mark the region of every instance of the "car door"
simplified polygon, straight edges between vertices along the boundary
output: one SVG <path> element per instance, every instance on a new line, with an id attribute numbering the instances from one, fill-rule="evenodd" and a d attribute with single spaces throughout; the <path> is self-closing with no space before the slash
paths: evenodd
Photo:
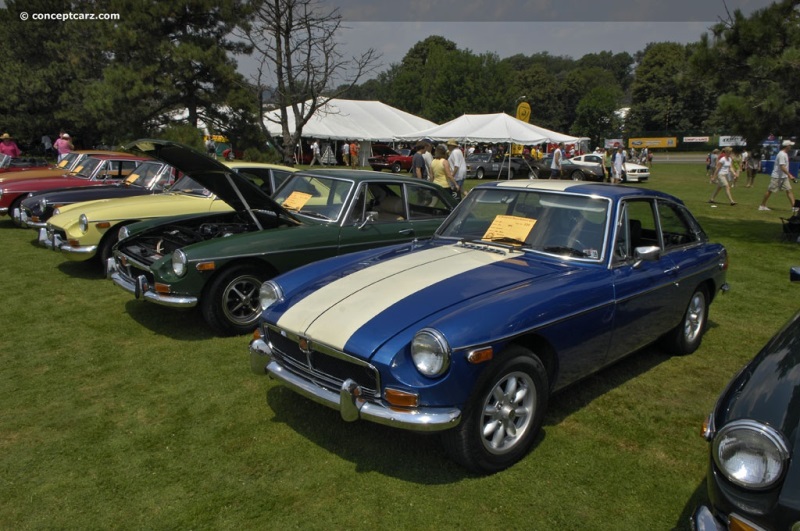
<path id="1" fill-rule="evenodd" d="M 677 272 L 673 258 L 664 251 L 655 202 L 652 198 L 622 201 L 618 214 L 612 264 L 615 300 L 614 328 L 608 362 L 612 361 L 650 343 L 669 329 L 676 308 L 680 303 Z M 657 247 L 660 251 L 654 260 L 637 260 L 636 247 Z"/>
<path id="2" fill-rule="evenodd" d="M 351 252 L 374 247 L 410 241 L 418 237 L 429 237 L 446 215 L 438 214 L 435 207 L 429 207 L 427 218 L 423 217 L 420 202 L 446 204 L 438 194 L 438 190 L 429 187 L 417 186 L 407 186 L 399 182 L 361 182 L 355 196 L 350 209 L 345 217 L 340 229 L 340 254 Z M 409 196 L 414 209 L 409 209 Z"/>

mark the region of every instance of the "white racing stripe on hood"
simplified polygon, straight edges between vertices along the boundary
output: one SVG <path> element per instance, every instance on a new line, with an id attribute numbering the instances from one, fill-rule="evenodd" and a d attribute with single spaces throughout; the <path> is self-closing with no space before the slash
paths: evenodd
<path id="1" fill-rule="evenodd" d="M 287 310 L 278 321 L 277 325 L 281 328 L 319 341 L 335 349 L 342 350 L 350 337 L 368 321 L 392 305 L 433 284 L 508 258 L 507 254 L 467 249 L 452 244 L 410 254 L 380 263 L 335 281 L 314 292 Z"/>

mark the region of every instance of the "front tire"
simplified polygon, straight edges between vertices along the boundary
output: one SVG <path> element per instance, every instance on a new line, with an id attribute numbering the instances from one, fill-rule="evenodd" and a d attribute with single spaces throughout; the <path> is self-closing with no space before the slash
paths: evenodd
<path id="1" fill-rule="evenodd" d="M 691 297 L 681 323 L 664 337 L 666 348 L 674 355 L 687 355 L 695 352 L 700 345 L 707 325 L 709 306 L 709 297 L 707 291 L 703 286 L 699 286 L 694 292 Z"/>
<path id="2" fill-rule="evenodd" d="M 485 172 L 483 168 L 478 168 L 476 171 L 476 178 L 479 179 L 483 179 L 485 175 Z"/>
<path id="3" fill-rule="evenodd" d="M 571 175 L 571 179 L 574 181 L 584 181 L 585 179 L 585 174 L 580 170 L 575 170 Z"/>
<path id="4" fill-rule="evenodd" d="M 451 458 L 466 468 L 478 473 L 492 473 L 505 469 L 520 460 L 530 449 L 540 429 L 549 399 L 548 377 L 543 364 L 531 351 L 519 346 L 512 346 L 506 352 L 502 359 L 497 360 L 495 366 L 488 368 L 481 377 L 464 412 L 462 421 L 457 427 L 443 433 L 443 443 Z"/>
<path id="5" fill-rule="evenodd" d="M 392 166 L 391 171 L 394 173 L 398 173 L 398 174 L 402 171 L 402 167 L 400 163 L 394 163 Z"/>
<path id="6" fill-rule="evenodd" d="M 203 316 L 207 323 L 220 335 L 239 335 L 249 333 L 256 329 L 256 324 L 261 313 L 259 301 L 259 291 L 261 284 L 271 276 L 265 269 L 260 269 L 251 265 L 240 265 L 223 272 L 212 281 L 205 292 L 201 304 Z"/>

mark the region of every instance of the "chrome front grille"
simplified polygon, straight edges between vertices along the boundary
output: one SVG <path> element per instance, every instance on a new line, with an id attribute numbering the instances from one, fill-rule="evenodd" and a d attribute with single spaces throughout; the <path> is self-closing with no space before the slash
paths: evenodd
<path id="1" fill-rule="evenodd" d="M 311 381 L 324 388 L 337 393 L 346 379 L 352 379 L 360 386 L 363 398 L 367 400 L 373 400 L 380 396 L 380 382 L 378 370 L 372 365 L 340 352 L 334 352 L 324 348 L 320 348 L 312 343 L 307 353 L 302 351 L 296 338 L 288 337 L 275 328 L 267 328 L 267 338 L 272 348 L 273 359 L 286 369 L 296 375 Z"/>

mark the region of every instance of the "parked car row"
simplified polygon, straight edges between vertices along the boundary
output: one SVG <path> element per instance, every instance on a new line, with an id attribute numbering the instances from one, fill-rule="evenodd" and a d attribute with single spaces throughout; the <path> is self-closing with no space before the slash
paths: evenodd
<path id="1" fill-rule="evenodd" d="M 249 347 L 250 368 L 339 413 L 344 421 L 364 420 L 408 430 L 439 433 L 451 458 L 478 474 L 501 471 L 524 457 L 538 438 L 551 395 L 657 340 L 668 353 L 689 355 L 700 347 L 714 299 L 726 289 L 727 251 L 710 240 L 683 202 L 668 194 L 634 187 L 566 180 L 503 180 L 478 184 L 457 207 L 447 191 L 420 179 L 367 171 L 326 169 L 298 171 L 285 167 L 242 162 L 223 164 L 177 143 L 144 139 L 129 146 L 127 158 L 97 156 L 91 161 L 138 160 L 139 166 L 118 184 L 34 193 L 23 201 L 16 217 L 21 225 L 40 229 L 39 242 L 71 259 L 99 258 L 111 280 L 138 300 L 176 308 L 199 307 L 206 322 L 219 334 L 255 333 Z M 693 519 L 700 529 L 789 528 L 800 520 L 794 453 L 800 439 L 800 334 L 798 314 L 728 386 L 703 430 L 711 445 L 708 505 L 698 508 Z M 81 202 L 85 191 L 104 198 Z"/>

